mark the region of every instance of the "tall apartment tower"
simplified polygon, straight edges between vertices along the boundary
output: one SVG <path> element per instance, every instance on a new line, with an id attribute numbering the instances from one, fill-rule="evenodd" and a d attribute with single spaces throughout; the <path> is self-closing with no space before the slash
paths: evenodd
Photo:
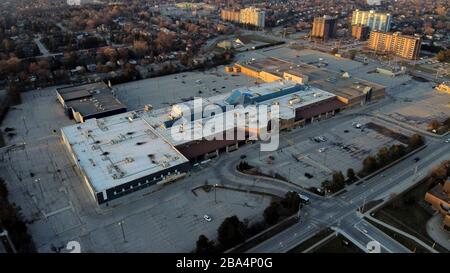
<path id="1" fill-rule="evenodd" d="M 221 12 L 221 19 L 225 21 L 240 22 L 240 12 L 239 10 L 227 9 L 222 9 Z"/>
<path id="2" fill-rule="evenodd" d="M 353 37 L 358 40 L 362 41 L 367 40 L 368 36 L 369 38 L 370 29 L 369 27 L 364 25 L 359 24 L 357 25 L 352 25 L 352 37 Z"/>
<path id="3" fill-rule="evenodd" d="M 264 28 L 265 24 L 265 11 L 258 8 L 250 7 L 249 8 L 245 8 L 240 10 L 240 23 L 245 24 L 256 26 L 262 28 Z"/>
<path id="4" fill-rule="evenodd" d="M 390 30 L 390 26 L 391 24 L 392 18 L 391 14 L 383 12 L 377 12 L 373 10 L 367 11 L 362 11 L 358 10 L 353 11 L 352 18 L 352 25 L 357 25 L 359 24 L 368 26 L 371 30 L 380 31 L 386 32 Z"/>
<path id="5" fill-rule="evenodd" d="M 329 16 L 326 15 L 322 17 L 315 17 L 314 20 L 312 29 L 311 33 L 311 37 L 325 39 L 332 38 L 336 37 L 337 27 L 337 22 L 336 18 L 333 18 Z"/>
<path id="6" fill-rule="evenodd" d="M 378 31 L 372 31 L 369 38 L 368 45 L 369 49 L 379 52 L 386 53 L 391 53 L 404 58 L 413 60 L 418 58 L 420 52 L 421 42 L 421 38 L 416 36 L 403 35 L 399 32 L 391 33 L 386 33 Z"/>

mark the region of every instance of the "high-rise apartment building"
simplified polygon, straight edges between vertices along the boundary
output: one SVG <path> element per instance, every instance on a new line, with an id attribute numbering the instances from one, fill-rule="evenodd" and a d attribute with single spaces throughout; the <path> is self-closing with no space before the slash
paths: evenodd
<path id="1" fill-rule="evenodd" d="M 368 38 L 370 33 L 370 29 L 369 27 L 364 25 L 359 24 L 357 25 L 353 25 L 352 28 L 352 37 L 353 37 L 358 40 L 362 41 L 367 39 Z"/>
<path id="2" fill-rule="evenodd" d="M 263 28 L 265 25 L 265 11 L 258 8 L 250 7 L 249 8 L 241 9 L 240 12 L 240 23 L 245 24 L 251 25 Z"/>
<path id="3" fill-rule="evenodd" d="M 336 18 L 333 18 L 329 16 L 326 15 L 322 17 L 318 17 L 314 18 L 313 27 L 311 33 L 311 37 L 325 39 L 332 38 L 336 37 L 337 27 L 337 22 Z"/>
<path id="4" fill-rule="evenodd" d="M 221 19 L 225 21 L 240 22 L 240 14 L 239 10 L 226 9 L 222 9 L 221 12 Z"/>
<path id="5" fill-rule="evenodd" d="M 373 10 L 366 11 L 354 10 L 352 16 L 352 25 L 362 24 L 368 26 L 372 30 L 381 31 L 386 32 L 390 30 L 390 26 L 391 24 L 392 18 L 391 14 L 383 12 L 377 12 Z"/>
<path id="6" fill-rule="evenodd" d="M 252 25 L 257 27 L 264 28 L 265 24 L 265 11 L 258 8 L 251 7 L 238 10 L 233 10 L 221 9 L 221 19 L 225 21 L 230 21 L 248 25 Z"/>
<path id="7" fill-rule="evenodd" d="M 384 53 L 391 53 L 396 55 L 408 59 L 417 59 L 419 55 L 420 51 L 421 43 L 421 38 L 416 36 L 403 35 L 399 32 L 392 33 L 388 33 L 377 31 L 372 31 L 369 38 L 368 45 L 369 49 Z"/>

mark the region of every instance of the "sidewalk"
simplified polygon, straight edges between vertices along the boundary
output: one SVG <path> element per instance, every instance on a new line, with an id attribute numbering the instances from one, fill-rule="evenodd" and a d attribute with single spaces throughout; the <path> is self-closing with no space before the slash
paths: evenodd
<path id="1" fill-rule="evenodd" d="M 408 233 L 405 232 L 395 227 L 377 219 L 369 215 L 366 215 L 365 217 L 389 229 L 414 241 L 420 245 L 425 248 L 432 253 L 438 253 L 437 251 L 417 238 Z"/>
<path id="2" fill-rule="evenodd" d="M 435 241 L 439 244 L 445 248 L 450 251 L 450 232 L 443 229 L 442 227 L 442 223 L 443 219 L 441 214 L 437 214 L 434 216 L 427 222 L 426 227 L 428 235 Z"/>

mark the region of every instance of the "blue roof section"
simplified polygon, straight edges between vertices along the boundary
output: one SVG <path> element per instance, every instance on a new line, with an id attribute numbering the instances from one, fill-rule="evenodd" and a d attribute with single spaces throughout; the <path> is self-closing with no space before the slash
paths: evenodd
<path id="1" fill-rule="evenodd" d="M 256 92 L 252 92 L 245 88 L 236 89 L 232 91 L 231 95 L 226 98 L 223 103 L 217 103 L 224 113 L 226 110 L 226 105 L 235 105 L 242 104 L 245 106 L 251 104 L 255 104 L 274 99 L 280 97 L 288 95 L 305 89 L 306 87 L 303 85 L 297 85 L 286 87 L 278 91 L 274 91 L 267 93 L 269 90 L 262 91 L 262 95 Z M 179 118 L 178 119 L 170 120 L 164 122 L 164 126 L 170 129 Z M 196 118 L 200 118 L 200 115 L 195 116 L 192 112 L 190 119 L 190 121 L 194 121 Z M 202 113 L 201 118 L 205 118 L 204 113 Z"/>
<path id="2" fill-rule="evenodd" d="M 231 105 L 235 105 L 239 103 L 239 99 L 241 98 L 242 94 L 239 90 L 234 90 L 232 93 L 225 101 L 226 102 Z"/>
<path id="3" fill-rule="evenodd" d="M 251 92 L 242 92 L 238 89 L 234 90 L 230 96 L 224 101 L 231 105 L 235 105 L 243 101 L 243 104 L 246 105 L 254 103 L 259 103 L 268 100 L 294 93 L 302 90 L 305 87 L 301 85 L 297 85 L 285 88 L 280 90 L 281 91 L 274 92 L 267 94 L 261 95 L 257 95 Z"/>
<path id="4" fill-rule="evenodd" d="M 277 92 L 270 93 L 265 95 L 257 96 L 259 97 L 252 98 L 252 102 L 257 102 L 257 103 L 273 99 L 300 91 L 303 89 L 303 86 L 299 85 L 295 85 L 295 86 L 283 89 Z"/>

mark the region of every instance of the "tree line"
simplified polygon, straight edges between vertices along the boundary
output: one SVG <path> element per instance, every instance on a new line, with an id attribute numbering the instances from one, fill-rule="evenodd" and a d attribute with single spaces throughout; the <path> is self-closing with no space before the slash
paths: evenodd
<path id="1" fill-rule="evenodd" d="M 381 147 L 376 154 L 367 156 L 363 161 L 363 167 L 358 173 L 358 177 L 364 177 L 380 169 L 397 160 L 412 151 L 424 145 L 424 141 L 421 135 L 415 134 L 408 139 L 408 145 L 398 144 L 394 144 L 389 147 Z M 347 180 L 341 171 L 333 172 L 332 179 L 323 181 L 321 185 L 327 192 L 332 193 L 336 192 L 344 188 L 346 183 L 350 183 L 356 181 L 357 179 L 355 172 L 351 167 L 347 171 Z"/>
<path id="2" fill-rule="evenodd" d="M 27 227 L 19 208 L 14 203 L 10 203 L 8 196 L 8 191 L 6 183 L 4 179 L 0 178 L 0 230 L 5 229 L 8 233 L 10 238 L 16 249 L 20 253 L 26 253 L 35 252 L 35 247 L 30 235 L 29 235 Z"/>
<path id="3" fill-rule="evenodd" d="M 197 241 L 195 252 L 203 254 L 212 253 L 221 253 L 240 244 L 245 242 L 246 240 L 292 215 L 297 212 L 301 207 L 300 199 L 297 193 L 293 192 L 288 192 L 284 197 L 278 200 L 273 200 L 269 206 L 264 211 L 263 216 L 263 220 L 250 225 L 246 220 L 242 221 L 235 215 L 224 219 L 224 220 L 217 230 L 217 242 L 209 239 L 204 234 L 200 235 Z"/>

